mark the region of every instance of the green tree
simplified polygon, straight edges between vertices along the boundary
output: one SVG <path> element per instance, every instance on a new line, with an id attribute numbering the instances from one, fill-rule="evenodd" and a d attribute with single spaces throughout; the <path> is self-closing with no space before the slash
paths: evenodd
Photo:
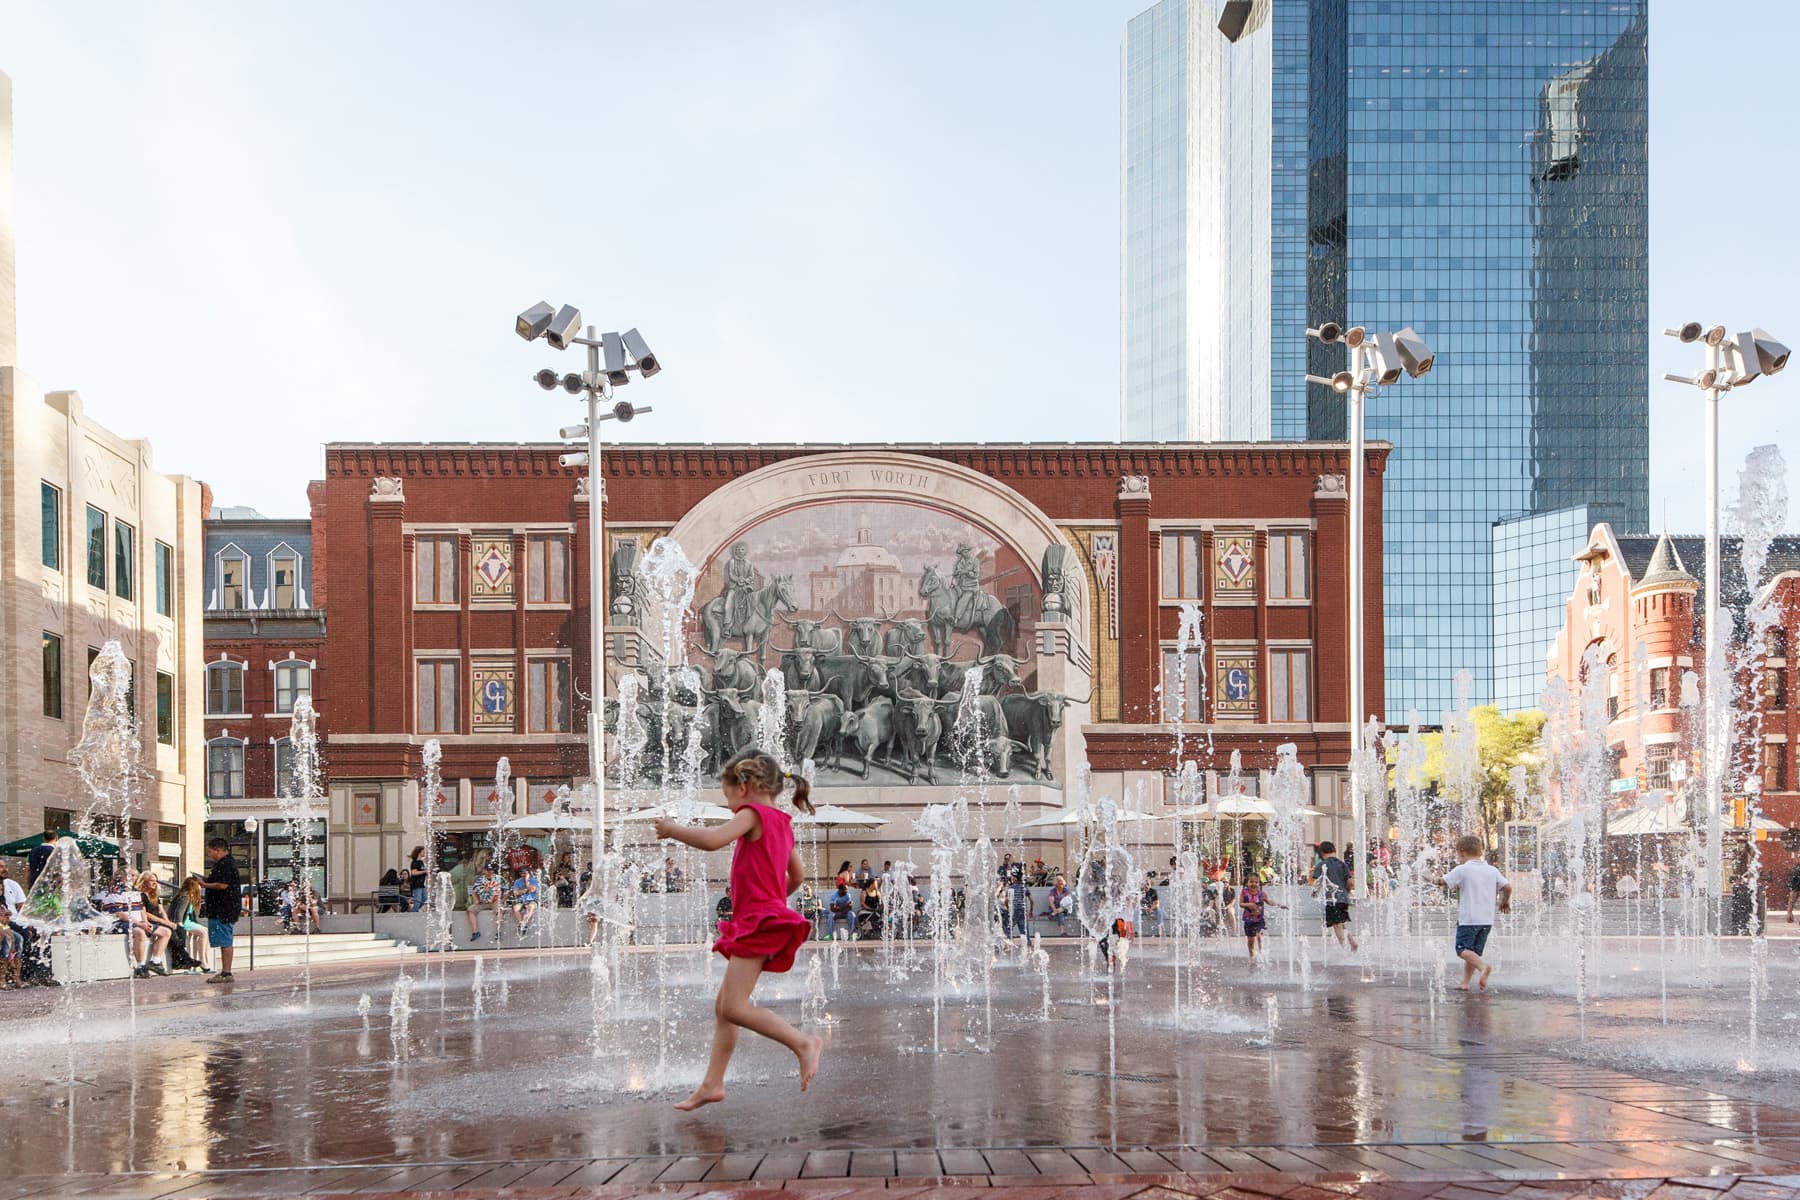
<path id="1" fill-rule="evenodd" d="M 1469 712 L 1477 746 L 1483 834 L 1489 845 L 1495 844 L 1495 833 L 1505 822 L 1519 818 L 1513 776 L 1514 768 L 1524 768 L 1527 795 L 1538 791 L 1538 773 L 1542 760 L 1542 732 L 1546 717 L 1540 710 L 1527 710 L 1511 716 L 1502 715 L 1495 705 L 1476 707 Z M 1450 765 L 1443 731 L 1420 735 L 1425 759 L 1409 781 L 1416 787 L 1433 788 L 1446 800 Z"/>

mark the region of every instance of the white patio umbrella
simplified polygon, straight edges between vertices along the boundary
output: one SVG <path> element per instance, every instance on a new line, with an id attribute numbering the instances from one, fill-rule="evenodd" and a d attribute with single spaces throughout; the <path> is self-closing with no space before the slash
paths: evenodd
<path id="1" fill-rule="evenodd" d="M 732 810 L 720 805 L 702 802 L 689 813 L 682 813 L 675 810 L 674 806 L 658 805 L 621 814 L 613 819 L 619 823 L 653 822 L 666 817 L 678 819 L 701 825 L 717 825 L 729 822 L 734 816 Z"/>
<path id="2" fill-rule="evenodd" d="M 1090 808 L 1071 808 L 1020 824 L 1020 829 L 1072 826 L 1090 823 L 1097 818 L 1097 810 Z M 1152 815 L 1131 810 L 1119 809 L 1114 812 L 1117 823 L 1126 823 L 1158 820 L 1175 814 Z"/>
<path id="3" fill-rule="evenodd" d="M 831 855 L 831 831 L 836 828 L 876 829 L 888 823 L 886 819 L 840 806 L 829 804 L 817 805 L 813 814 L 797 813 L 793 820 L 793 825 L 817 827 L 825 830 L 825 847 L 826 865 L 828 872 Z"/>
<path id="4" fill-rule="evenodd" d="M 513 818 L 505 823 L 505 828 L 529 832 L 549 832 L 561 830 L 593 830 L 594 822 L 591 815 L 552 811 Z"/>

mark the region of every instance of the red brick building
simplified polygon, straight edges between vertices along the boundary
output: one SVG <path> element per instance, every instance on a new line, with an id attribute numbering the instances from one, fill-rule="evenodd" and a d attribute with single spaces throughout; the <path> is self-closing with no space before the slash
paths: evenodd
<path id="1" fill-rule="evenodd" d="M 1187 648 L 1184 753 L 1205 771 L 1223 771 L 1238 750 L 1252 791 L 1284 741 L 1314 774 L 1326 835 L 1336 830 L 1347 754 L 1347 446 L 1329 443 L 1243 445 L 622 446 L 606 450 L 609 674 L 652 665 L 667 651 L 651 584 L 638 571 L 656 538 L 673 536 L 699 571 L 679 642 L 707 648 L 675 651 L 711 671 L 720 667 L 705 651 L 757 653 L 744 625 L 767 629 L 760 668 L 794 669 L 797 640 L 819 635 L 842 670 L 859 636 L 961 663 L 1002 653 L 1014 662 L 1018 682 L 987 689 L 1005 696 L 1052 692 L 1071 700 L 1041 746 L 1026 729 L 1010 759 L 988 763 L 998 785 L 1017 784 L 1029 816 L 1060 806 L 1079 761 L 1091 763 L 1093 791 L 1161 806 L 1164 780 L 1175 764 L 1170 716 L 1180 690 L 1183 605 L 1198 609 L 1203 644 Z M 366 889 L 416 841 L 422 744 L 435 736 L 444 750 L 439 812 L 450 829 L 487 827 L 496 759 L 505 754 L 520 788 L 519 810 L 544 808 L 557 787 L 584 777 L 590 585 L 586 480 L 558 466 L 556 445 L 330 445 L 315 496 L 314 535 L 329 592 L 331 872 L 341 888 Z M 950 795 L 955 776 L 878 752 L 866 763 L 821 748 L 814 757 L 831 801 L 886 813 L 891 824 L 845 851 L 874 857 L 909 844 L 916 810 Z M 1377 443 L 1368 454 L 1366 695 L 1372 712 L 1382 709 L 1381 486 L 1389 447 Z"/>
<path id="2" fill-rule="evenodd" d="M 316 820 L 304 838 L 295 839 L 282 817 L 282 796 L 294 794 L 292 724 L 296 702 L 303 694 L 312 697 L 321 733 L 328 727 L 328 698 L 325 693 L 326 586 L 321 561 L 322 539 L 315 541 L 313 517 L 268 518 L 247 509 L 216 509 L 205 523 L 205 560 L 203 576 L 207 837 L 222 836 L 232 843 L 234 856 L 256 874 L 286 879 L 297 845 L 307 846 L 316 886 L 328 895 L 336 884 L 323 869 L 324 823 Z"/>
<path id="3" fill-rule="evenodd" d="M 1691 673 L 1690 698 L 1703 699 L 1705 687 L 1703 609 L 1704 542 L 1702 538 L 1617 534 L 1604 522 L 1594 528 L 1587 548 L 1575 557 L 1581 568 L 1567 602 L 1565 623 L 1547 657 L 1547 673 L 1566 682 L 1575 696 L 1590 685 L 1606 687 L 1607 737 L 1619 780 L 1642 780 L 1645 802 L 1681 803 L 1698 795 L 1704 734 L 1699 703 L 1683 707 L 1683 677 Z M 1745 580 L 1736 538 L 1725 538 L 1722 547 L 1722 614 L 1732 630 L 1728 653 L 1739 696 L 1755 698 L 1748 712 L 1741 711 L 1725 790 L 1731 798 L 1759 792 L 1763 815 L 1789 828 L 1800 825 L 1800 785 L 1795 758 L 1800 745 L 1800 709 L 1791 657 L 1800 642 L 1800 538 L 1777 538 L 1760 581 Z M 1782 898 L 1795 857 L 1778 836 L 1762 840 L 1763 864 Z M 1773 618 L 1756 647 L 1747 644 L 1747 612 L 1755 605 Z M 1621 806 L 1633 807 L 1640 797 L 1624 793 Z"/>

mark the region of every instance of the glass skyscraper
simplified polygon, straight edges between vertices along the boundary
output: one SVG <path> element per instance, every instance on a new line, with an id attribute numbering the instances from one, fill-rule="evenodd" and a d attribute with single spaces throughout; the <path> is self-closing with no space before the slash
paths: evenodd
<path id="1" fill-rule="evenodd" d="M 1497 586 L 1496 548 L 1522 555 L 1521 536 L 1567 541 L 1570 518 L 1512 524 L 1530 516 L 1586 508 L 1587 518 L 1631 530 L 1647 526 L 1647 0 L 1257 0 L 1237 42 L 1218 29 L 1240 7 L 1224 0 L 1167 0 L 1143 16 L 1181 9 L 1191 28 L 1213 31 L 1207 53 L 1268 61 L 1268 110 L 1197 118 L 1228 130 L 1266 129 L 1269 174 L 1268 377 L 1252 404 L 1267 406 L 1269 436 L 1344 438 L 1342 398 L 1302 378 L 1342 368 L 1344 352 L 1306 341 L 1308 320 L 1341 319 L 1379 330 L 1413 326 L 1438 352 L 1433 373 L 1378 393 L 1369 404 L 1367 436 L 1394 443 L 1384 486 L 1387 715 L 1435 722 L 1453 701 L 1454 673 L 1471 670 L 1478 702 L 1521 694 L 1531 654 L 1517 649 L 1497 665 L 1497 609 L 1545 589 Z M 1162 273 L 1178 267 L 1135 238 L 1129 134 L 1125 160 L 1125 345 L 1134 344 L 1131 256 L 1144 252 Z M 1178 424 L 1145 419 L 1165 397 L 1135 395 L 1127 357 L 1125 436 L 1179 437 Z M 1125 126 L 1133 128 L 1132 96 L 1158 92 L 1152 80 L 1133 80 L 1128 28 Z M 1260 293 L 1224 275 L 1225 308 L 1263 303 Z M 1508 611 L 1509 645 L 1543 617 Z M 1546 571 L 1554 553 L 1547 543 L 1534 560 Z M 1229 342 L 1228 355 L 1246 357 L 1245 342 Z"/>

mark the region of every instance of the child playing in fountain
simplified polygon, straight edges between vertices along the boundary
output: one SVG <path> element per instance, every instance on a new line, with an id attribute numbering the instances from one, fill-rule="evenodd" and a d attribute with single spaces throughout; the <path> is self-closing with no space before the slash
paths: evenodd
<path id="1" fill-rule="evenodd" d="M 789 814 L 773 806 L 788 781 L 794 785 L 793 805 L 802 812 L 813 812 L 806 779 L 783 771 L 775 759 L 753 747 L 735 754 L 721 769 L 720 786 L 734 817 L 723 826 L 709 829 L 686 826 L 666 818 L 657 820 L 655 834 L 709 852 L 735 843 L 728 885 L 733 904 L 731 919 L 723 924 L 713 949 L 729 961 L 715 1004 L 716 1019 L 711 1057 L 704 1078 L 692 1094 L 674 1107 L 687 1112 L 725 1099 L 724 1076 L 741 1027 L 787 1046 L 798 1059 L 801 1091 L 807 1090 L 818 1070 L 823 1044 L 820 1038 L 800 1033 L 770 1010 L 753 1006 L 750 997 L 762 971 L 787 973 L 811 928 L 786 900 L 803 883 L 803 867 L 795 846 Z"/>
<path id="2" fill-rule="evenodd" d="M 1468 991 L 1471 980 L 1479 976 L 1478 988 L 1486 990 L 1493 967 L 1482 958 L 1496 914 L 1510 912 L 1511 885 L 1502 873 L 1483 859 L 1483 841 L 1476 835 L 1464 835 L 1455 844 L 1460 864 L 1435 881 L 1442 887 L 1459 893 L 1459 909 L 1454 950 L 1463 963 L 1463 977 L 1458 990 Z"/>
<path id="3" fill-rule="evenodd" d="M 1250 871 L 1245 877 L 1237 898 L 1241 928 L 1246 941 L 1249 959 L 1254 964 L 1261 949 L 1266 925 L 1266 907 L 1271 905 L 1284 908 L 1288 907 L 1275 901 L 1264 891 L 1263 882 L 1256 871 Z"/>

